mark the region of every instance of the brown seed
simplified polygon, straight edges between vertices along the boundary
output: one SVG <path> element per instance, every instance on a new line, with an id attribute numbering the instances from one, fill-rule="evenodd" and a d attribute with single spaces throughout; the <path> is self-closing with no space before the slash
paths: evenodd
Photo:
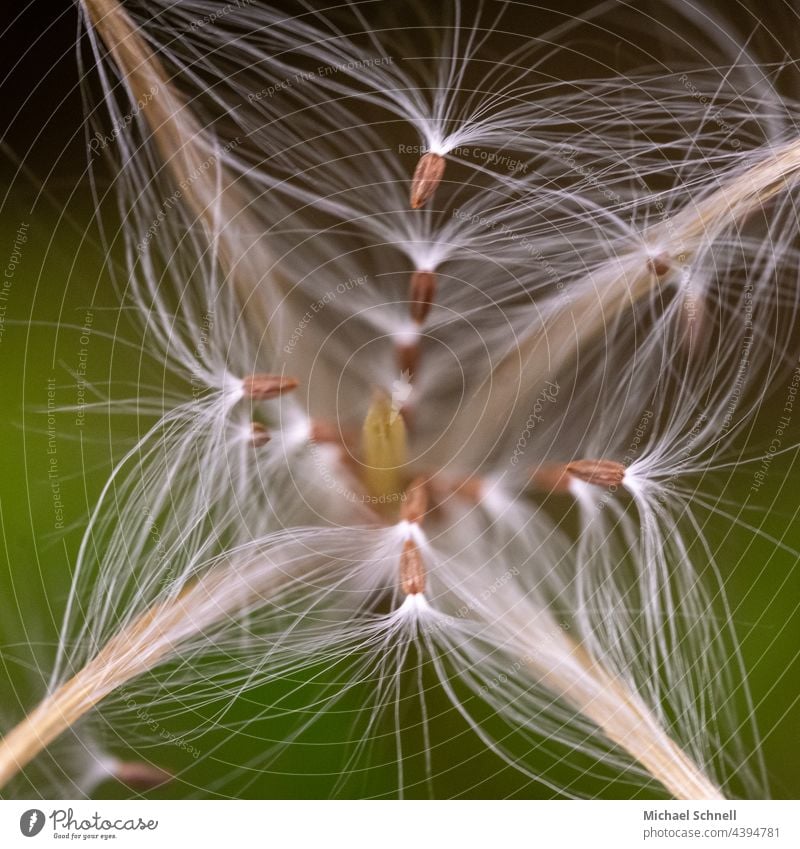
<path id="1" fill-rule="evenodd" d="M 271 435 L 266 426 L 259 422 L 252 422 L 251 427 L 251 442 L 254 447 L 261 447 L 269 442 L 271 438 Z"/>
<path id="2" fill-rule="evenodd" d="M 299 385 L 298 381 L 294 378 L 262 373 L 246 376 L 242 382 L 245 396 L 254 400 L 260 401 L 273 399 L 289 391 L 293 390 Z"/>
<path id="3" fill-rule="evenodd" d="M 405 491 L 405 498 L 401 507 L 400 515 L 402 519 L 411 523 L 421 523 L 428 509 L 428 483 L 427 478 L 421 476 L 414 479 Z"/>
<path id="4" fill-rule="evenodd" d="M 312 441 L 319 443 L 328 443 L 341 444 L 346 442 L 339 428 L 332 422 L 320 419 L 314 419 L 311 423 L 311 432 L 310 437 Z"/>
<path id="5" fill-rule="evenodd" d="M 647 263 L 649 269 L 659 278 L 663 277 L 672 269 L 672 262 L 669 254 L 663 252 L 650 258 Z"/>
<path id="6" fill-rule="evenodd" d="M 410 310 L 412 319 L 419 324 L 423 323 L 429 314 L 435 296 L 437 281 L 437 275 L 431 271 L 421 271 L 417 270 L 411 275 L 410 286 Z"/>
<path id="7" fill-rule="evenodd" d="M 413 175 L 410 197 L 410 204 L 413 209 L 417 209 L 423 206 L 434 194 L 444 174 L 446 161 L 441 155 L 434 153 L 426 153 L 420 158 Z"/>
<path id="8" fill-rule="evenodd" d="M 398 370 L 402 373 L 407 371 L 410 376 L 414 375 L 418 367 L 420 351 L 419 341 L 415 341 L 407 343 L 396 343 L 396 350 L 397 364 Z"/>
<path id="9" fill-rule="evenodd" d="M 132 789 L 143 790 L 153 789 L 170 781 L 174 778 L 173 774 L 166 770 L 146 762 L 130 761 L 121 761 L 116 764 L 113 773 L 114 778 Z"/>
<path id="10" fill-rule="evenodd" d="M 543 464 L 531 472 L 531 482 L 539 489 L 555 493 L 563 493 L 569 490 L 570 477 L 565 464 Z"/>
<path id="11" fill-rule="evenodd" d="M 310 436 L 311 441 L 319 445 L 336 446 L 340 449 L 338 455 L 339 461 L 351 472 L 358 472 L 359 464 L 356 459 L 358 436 L 351 428 L 341 427 L 327 420 L 313 419 L 311 423 Z"/>
<path id="12" fill-rule="evenodd" d="M 432 492 L 437 501 L 440 502 L 453 496 L 458 496 L 476 504 L 481 501 L 485 493 L 485 483 L 480 477 L 473 476 L 446 480 L 436 479 L 430 481 L 428 487 Z"/>
<path id="13" fill-rule="evenodd" d="M 485 492 L 485 482 L 478 477 L 468 477 L 455 483 L 453 493 L 477 504 L 483 499 Z"/>
<path id="14" fill-rule="evenodd" d="M 426 575 L 422 556 L 416 543 L 413 539 L 407 539 L 403 546 L 400 559 L 400 580 L 402 590 L 408 595 L 416 595 L 424 592 Z"/>
<path id="15" fill-rule="evenodd" d="M 625 468 L 622 464 L 615 461 L 601 460 L 578 460 L 567 464 L 566 469 L 568 473 L 579 479 L 592 484 L 603 487 L 618 486 L 622 484 L 625 473 Z"/>

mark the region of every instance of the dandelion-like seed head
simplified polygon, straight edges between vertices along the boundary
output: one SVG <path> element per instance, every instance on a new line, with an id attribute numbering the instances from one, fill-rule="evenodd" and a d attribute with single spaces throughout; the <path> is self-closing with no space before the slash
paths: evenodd
<path id="1" fill-rule="evenodd" d="M 91 710 L 111 719 L 163 689 L 176 693 L 182 706 L 220 704 L 220 717 L 248 689 L 299 683 L 251 721 L 285 715 L 299 692 L 311 707 L 298 715 L 296 737 L 354 696 L 365 701 L 342 776 L 354 771 L 384 723 L 391 723 L 401 793 L 406 751 L 423 748 L 427 782 L 436 778 L 427 716 L 432 688 L 495 756 L 554 793 L 575 795 L 537 763 L 591 760 L 603 772 L 679 798 L 721 798 L 727 792 L 760 792 L 755 731 L 735 716 L 724 691 L 740 674 L 735 636 L 706 579 L 717 567 L 703 537 L 696 481 L 721 468 L 789 356 L 790 344 L 764 328 L 792 324 L 797 298 L 775 291 L 798 257 L 791 199 L 800 165 L 799 143 L 785 132 L 774 103 L 736 87 L 752 68 L 734 65 L 715 79 L 714 94 L 732 110 L 732 131 L 747 139 L 748 151 L 725 151 L 718 130 L 697 116 L 693 93 L 679 73 L 615 75 L 567 83 L 545 73 L 550 53 L 581 21 L 515 43 L 504 58 L 491 46 L 500 21 L 482 7 L 472 21 L 458 0 L 443 10 L 438 51 L 430 62 L 398 61 L 391 32 L 372 28 L 357 3 L 331 18 L 316 12 L 291 21 L 270 7 L 232 6 L 216 24 L 166 38 L 203 4 L 148 2 L 146 17 L 116 0 L 82 0 L 112 118 L 122 118 L 114 78 L 138 109 L 113 156 L 131 273 L 130 298 L 171 387 L 150 430 L 117 464 L 86 529 L 47 697 L 0 749 L 0 779 Z M 116 768 L 132 784 L 159 779 L 142 765 Z M 411 156 L 400 155 L 393 132 L 420 139 Z M 267 769 L 281 754 L 267 746 L 250 767 Z M 401 708 L 411 703 L 421 720 L 404 728 Z M 141 519 L 142 504 L 159 530 L 157 543 Z M 765 139 L 751 134 L 763 109 Z"/>

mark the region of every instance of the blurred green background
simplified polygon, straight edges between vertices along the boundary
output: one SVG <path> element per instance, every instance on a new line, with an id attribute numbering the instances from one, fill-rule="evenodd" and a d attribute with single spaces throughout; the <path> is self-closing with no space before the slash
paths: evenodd
<path id="1" fill-rule="evenodd" d="M 89 181 L 75 48 L 76 12 L 69 4 L 56 11 L 45 1 L 6 11 L 0 34 L 7 59 L 3 100 L 0 263 L 5 270 L 19 248 L 5 300 L 0 348 L 3 423 L 0 474 L 0 637 L 5 647 L 1 657 L 0 716 L 6 725 L 28 710 L 43 686 L 75 554 L 87 515 L 121 446 L 134 437 L 141 422 L 110 420 L 104 411 L 90 414 L 78 425 L 75 411 L 52 410 L 80 403 L 75 375 L 85 364 L 87 381 L 101 396 L 132 396 L 131 386 L 107 386 L 110 374 L 135 381 L 140 365 L 133 326 L 121 312 L 110 269 L 123 258 L 106 252 Z M 750 678 L 773 794 L 786 799 L 800 797 L 800 570 L 793 555 L 776 544 L 718 519 L 711 524 Z M 191 743 L 205 755 L 197 760 L 175 741 L 158 743 L 142 753 L 180 773 L 178 781 L 151 794 L 162 797 L 219 794 L 259 798 L 328 796 L 349 747 L 330 743 L 348 733 L 348 711 L 357 708 L 363 695 L 354 691 L 335 713 L 323 719 L 267 771 L 242 769 L 264 745 L 262 734 L 279 741 L 293 725 L 287 720 L 238 734 L 211 731 Z M 460 717 L 443 702 L 432 704 L 432 737 L 436 741 L 434 790 L 438 796 L 533 797 L 549 794 L 486 751 Z M 749 520 L 791 548 L 800 548 L 800 492 L 792 452 L 776 459 Z M 355 776 L 344 788 L 345 795 L 392 795 L 396 781 L 393 741 L 389 734 L 374 747 L 375 768 Z M 751 445 L 768 445 L 783 397 L 778 389 L 772 410 L 765 410 Z M 585 777 L 579 787 L 581 793 L 626 797 L 628 788 Z M 754 468 L 737 474 L 726 486 L 725 496 L 737 503 L 746 499 Z M 427 795 L 420 758 L 409 759 L 409 795 Z M 127 731 L 119 727 L 104 730 L 113 750 L 124 755 Z M 163 722 L 168 732 L 180 736 L 188 719 Z M 108 782 L 97 793 L 111 797 L 128 792 Z M 247 700 L 266 705 L 276 694 L 256 691 Z M 94 189 L 102 195 L 109 179 L 99 168 Z M 742 4 L 732 12 L 746 23 L 753 8 Z M 782 8 L 775 3 L 773 27 L 782 27 Z M 253 706 L 242 703 L 233 712 L 245 717 Z M 22 224 L 27 237 L 23 245 L 17 236 Z M 573 3 L 576 13 L 591 4 Z"/>

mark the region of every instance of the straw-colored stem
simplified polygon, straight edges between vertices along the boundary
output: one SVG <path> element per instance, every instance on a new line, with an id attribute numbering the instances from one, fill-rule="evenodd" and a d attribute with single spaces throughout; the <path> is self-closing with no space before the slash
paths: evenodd
<path id="1" fill-rule="evenodd" d="M 92 693 L 81 681 L 87 676 L 82 672 L 47 698 L 0 742 L 0 789 L 4 786 L 37 755 L 102 699 L 107 694 L 96 691 Z"/>
<path id="2" fill-rule="evenodd" d="M 152 669 L 172 653 L 181 640 L 200 632 L 221 616 L 230 616 L 235 598 L 217 605 L 215 598 L 226 580 L 224 569 L 218 569 L 198 581 L 174 599 L 158 603 L 111 639 L 84 668 L 50 695 L 0 742 L 0 789 L 55 739 L 106 697 L 134 678 Z M 638 696 L 564 635 L 561 662 L 567 657 L 576 664 L 530 662 L 531 670 L 540 682 L 598 726 L 610 740 L 624 750 L 677 799 L 724 799 L 722 792 L 671 738 Z"/>
<path id="3" fill-rule="evenodd" d="M 141 114 L 149 126 L 159 153 L 194 214 L 204 226 L 217 247 L 220 266 L 228 276 L 242 302 L 247 305 L 249 315 L 263 326 L 290 289 L 274 265 L 273 257 L 260 234 L 264 229 L 248 210 L 249 202 L 240 192 L 223 161 L 223 152 L 215 139 L 208 134 L 185 103 L 160 60 L 154 54 L 122 5 L 116 0 L 82 0 L 88 17 L 125 79 L 134 100 L 141 104 Z"/>
<path id="4" fill-rule="evenodd" d="M 637 694 L 595 660 L 581 647 L 564 635 L 562 649 L 577 663 L 577 669 L 562 664 L 544 665 L 539 661 L 529 661 L 532 672 L 548 688 L 597 725 L 610 741 L 626 752 L 667 789 L 676 800 L 722 800 L 726 798 L 719 788 L 672 738 Z"/>
<path id="5" fill-rule="evenodd" d="M 502 359 L 468 401 L 455 427 L 463 427 L 453 436 L 456 444 L 474 443 L 483 457 L 489 431 L 489 445 L 494 441 L 497 421 L 507 421 L 510 412 L 522 398 L 533 397 L 552 377 L 573 362 L 582 345 L 597 338 L 606 331 L 623 310 L 631 307 L 663 283 L 661 277 L 653 272 L 653 265 L 641 250 L 626 257 L 617 257 L 593 271 L 588 286 L 564 299 L 564 304 L 536 326 Z M 645 243 L 659 246 L 663 254 L 686 264 L 703 244 L 713 241 L 725 227 L 741 223 L 800 177 L 800 139 L 787 144 L 744 171 L 728 178 L 718 189 L 699 200 L 691 200 L 667 222 L 655 225 L 643 234 Z M 521 413 L 526 417 L 529 411 L 526 407 Z"/>
<path id="6" fill-rule="evenodd" d="M 173 599 L 156 604 L 113 637 L 80 671 L 50 694 L 21 722 L 0 741 L 0 789 L 4 786 L 40 752 L 110 694 L 134 678 L 152 669 L 173 651 L 175 643 L 184 635 L 203 626 L 193 618 L 192 608 L 206 600 L 215 583 L 215 575 L 209 580 L 198 582 Z"/>

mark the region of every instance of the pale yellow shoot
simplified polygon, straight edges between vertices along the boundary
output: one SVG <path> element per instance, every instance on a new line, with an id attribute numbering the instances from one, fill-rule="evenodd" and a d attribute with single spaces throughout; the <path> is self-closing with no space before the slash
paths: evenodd
<path id="1" fill-rule="evenodd" d="M 404 470 L 407 460 L 407 435 L 406 426 L 399 409 L 386 392 L 376 392 L 363 424 L 362 435 L 363 477 L 368 493 L 382 512 L 390 512 L 399 506 L 404 488 Z"/>

